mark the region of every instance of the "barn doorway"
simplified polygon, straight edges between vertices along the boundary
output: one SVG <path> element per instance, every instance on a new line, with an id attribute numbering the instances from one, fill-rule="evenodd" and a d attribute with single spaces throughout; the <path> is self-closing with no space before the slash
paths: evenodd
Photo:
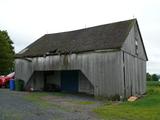
<path id="1" fill-rule="evenodd" d="M 61 89 L 62 91 L 75 93 L 78 92 L 78 85 L 79 87 L 78 81 L 79 83 L 78 79 L 78 75 L 79 71 L 77 70 L 69 70 L 67 71 L 66 69 L 65 71 L 61 71 Z"/>
<path id="2" fill-rule="evenodd" d="M 28 82 L 26 86 L 26 90 L 27 89 L 33 88 L 33 90 L 38 91 L 43 91 L 56 92 L 60 92 L 62 91 L 70 93 L 81 93 L 90 94 L 94 94 L 94 88 L 93 84 L 92 84 L 81 70 L 52 70 L 50 71 L 37 71 L 33 74 L 31 79 Z"/>
<path id="3" fill-rule="evenodd" d="M 58 71 L 45 71 L 44 74 L 44 91 L 60 91 L 60 85 L 61 81 L 60 78 L 61 80 L 60 76 L 60 72 Z"/>

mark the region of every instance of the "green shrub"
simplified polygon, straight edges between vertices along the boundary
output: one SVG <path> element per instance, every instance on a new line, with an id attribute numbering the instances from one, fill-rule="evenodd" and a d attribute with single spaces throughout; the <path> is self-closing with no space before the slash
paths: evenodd
<path id="1" fill-rule="evenodd" d="M 158 81 L 147 81 L 147 86 L 150 86 L 148 87 L 153 86 L 160 86 L 160 82 Z"/>

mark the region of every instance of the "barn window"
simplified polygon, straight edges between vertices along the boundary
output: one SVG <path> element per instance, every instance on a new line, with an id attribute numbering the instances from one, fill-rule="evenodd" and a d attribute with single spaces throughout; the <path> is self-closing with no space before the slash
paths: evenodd
<path id="1" fill-rule="evenodd" d="M 138 41 L 139 40 L 135 39 L 135 54 L 138 55 Z"/>

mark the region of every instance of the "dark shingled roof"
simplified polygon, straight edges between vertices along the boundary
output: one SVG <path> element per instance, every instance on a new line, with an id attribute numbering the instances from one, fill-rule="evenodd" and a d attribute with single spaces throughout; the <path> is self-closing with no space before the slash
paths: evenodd
<path id="1" fill-rule="evenodd" d="M 78 30 L 66 32 L 51 34 L 47 34 L 43 36 L 33 43 L 17 54 L 16 53 L 16 57 L 29 57 L 42 56 L 48 53 L 49 54 L 59 54 L 76 53 L 95 50 L 113 49 L 117 49 L 121 48 L 130 30 L 134 23 L 135 23 L 136 19 L 132 19 L 130 20 L 124 21 L 108 24 L 92 27 Z"/>

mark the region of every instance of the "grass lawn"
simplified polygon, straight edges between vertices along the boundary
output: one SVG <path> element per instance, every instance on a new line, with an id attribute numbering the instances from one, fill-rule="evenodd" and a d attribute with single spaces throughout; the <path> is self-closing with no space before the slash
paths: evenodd
<path id="1" fill-rule="evenodd" d="M 105 105 L 94 110 L 102 119 L 107 120 L 160 120 L 160 83 L 158 82 L 148 82 L 147 85 L 147 95 L 144 97 L 134 102 L 126 102 L 117 104 L 113 103 L 112 103 L 109 105 Z"/>

